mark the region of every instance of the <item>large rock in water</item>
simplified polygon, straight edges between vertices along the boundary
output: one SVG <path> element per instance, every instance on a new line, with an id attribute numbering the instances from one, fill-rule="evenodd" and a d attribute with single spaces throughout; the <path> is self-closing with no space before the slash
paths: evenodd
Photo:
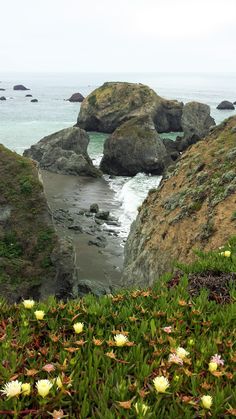
<path id="1" fill-rule="evenodd" d="M 94 167 L 92 162 L 87 153 L 87 149 L 89 142 L 89 136 L 85 131 L 77 127 L 70 127 L 43 138 L 29 149 L 24 151 L 24 156 L 29 157 L 38 162 L 40 167 L 47 170 L 58 173 L 67 174 L 96 177 L 101 175 L 100 171 Z"/>
<path id="2" fill-rule="evenodd" d="M 33 162 L 11 151 L 0 145 L 0 274 L 0 296 L 10 302 L 20 301 L 26 298 L 42 299 L 52 295 L 57 295 L 61 298 L 71 297 L 75 279 L 75 270 L 73 258 L 73 248 L 58 239 L 54 231 L 54 227 L 41 182 L 38 177 L 38 173 Z"/>
<path id="3" fill-rule="evenodd" d="M 222 101 L 217 107 L 217 109 L 222 110 L 234 110 L 235 108 L 233 103 L 229 101 L 225 100 L 226 101 Z"/>
<path id="4" fill-rule="evenodd" d="M 133 176 L 140 172 L 150 173 L 158 175 L 162 174 L 166 166 L 170 161 L 167 155 L 166 149 L 157 133 L 153 122 L 151 118 L 144 116 L 145 117 L 134 118 L 118 127 L 112 135 L 105 141 L 104 148 L 104 153 L 100 167 L 103 172 L 114 175 Z"/>
<path id="5" fill-rule="evenodd" d="M 149 116 L 153 119 L 157 132 L 181 131 L 181 119 L 183 104 L 177 101 L 164 99 L 159 96 L 151 89 L 147 86 L 140 84 L 121 82 L 107 82 L 93 92 L 82 102 L 77 122 L 77 125 L 86 130 L 91 131 L 97 131 L 111 133 L 118 127 L 132 118 L 137 117 Z"/>
<path id="6" fill-rule="evenodd" d="M 236 196 L 236 170 L 235 166 L 236 152 L 236 133 L 233 128 L 236 124 L 236 117 L 232 117 L 219 126 L 214 128 L 204 140 L 195 144 L 184 153 L 177 164 L 175 169 L 162 181 L 158 189 L 151 191 L 142 205 L 137 218 L 133 224 L 125 248 L 125 263 L 123 277 L 124 286 L 130 285 L 141 286 L 151 285 L 164 273 L 171 271 L 176 260 L 185 263 L 193 261 L 195 257 L 193 250 L 197 248 L 205 251 L 213 250 L 225 244 L 231 236 L 236 236 L 235 208 Z"/>

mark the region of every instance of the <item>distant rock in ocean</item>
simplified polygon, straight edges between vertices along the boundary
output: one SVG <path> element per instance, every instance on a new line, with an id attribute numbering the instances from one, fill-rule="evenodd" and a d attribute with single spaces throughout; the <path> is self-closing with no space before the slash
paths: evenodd
<path id="1" fill-rule="evenodd" d="M 30 94 L 26 94 L 25 97 L 32 97 L 32 95 Z"/>
<path id="2" fill-rule="evenodd" d="M 29 90 L 31 89 L 27 88 L 23 85 L 16 85 L 13 87 L 14 88 L 12 89 L 18 91 L 16 90 L 24 91 Z"/>
<path id="3" fill-rule="evenodd" d="M 222 110 L 234 110 L 235 108 L 234 104 L 232 102 L 225 100 L 226 101 L 222 101 L 217 107 L 217 109 Z"/>
<path id="4" fill-rule="evenodd" d="M 5 91 L 7 89 L 3 88 L 0 88 L 0 91 Z"/>
<path id="5" fill-rule="evenodd" d="M 24 151 L 24 156 L 29 157 L 37 161 L 40 167 L 47 170 L 58 173 L 85 176 L 91 176 L 96 177 L 101 175 L 100 171 L 94 167 L 92 162 L 87 153 L 87 149 L 89 142 L 89 136 L 85 131 L 77 127 L 70 128 L 67 128 L 43 138 L 29 149 Z"/>
<path id="6" fill-rule="evenodd" d="M 80 93 L 75 93 L 68 99 L 67 100 L 67 101 L 74 102 L 83 102 L 84 98 L 85 99 L 83 95 Z"/>
<path id="7" fill-rule="evenodd" d="M 7 97 L 4 96 L 0 97 L 1 102 L 2 101 L 5 101 L 7 99 L 5 98 Z"/>
<path id="8" fill-rule="evenodd" d="M 32 103 L 37 103 L 38 101 L 38 99 L 34 98 L 36 99 L 32 99 L 31 102 Z"/>

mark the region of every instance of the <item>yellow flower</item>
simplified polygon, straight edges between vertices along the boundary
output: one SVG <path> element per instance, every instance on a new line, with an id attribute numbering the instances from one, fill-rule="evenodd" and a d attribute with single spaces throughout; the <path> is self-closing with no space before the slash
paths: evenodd
<path id="1" fill-rule="evenodd" d="M 208 366 L 210 368 L 208 368 L 210 372 L 213 372 L 217 370 L 218 366 L 216 362 L 210 362 Z"/>
<path id="2" fill-rule="evenodd" d="M 28 309 L 30 309 L 35 305 L 35 301 L 33 300 L 24 300 L 23 303 L 24 307 Z"/>
<path id="3" fill-rule="evenodd" d="M 182 359 L 186 358 L 189 354 L 190 353 L 183 348 L 182 347 L 178 347 L 176 351 L 177 356 Z"/>
<path id="4" fill-rule="evenodd" d="M 121 334 L 116 334 L 118 335 L 115 335 L 114 339 L 116 343 L 116 346 L 122 347 L 122 346 L 126 345 L 127 341 L 128 343 L 128 339 L 125 335 Z"/>
<path id="5" fill-rule="evenodd" d="M 31 387 L 30 383 L 23 383 L 21 387 L 22 391 L 22 394 L 25 395 L 30 395 L 31 389 Z"/>
<path id="6" fill-rule="evenodd" d="M 231 255 L 231 251 L 225 251 L 224 254 L 225 257 L 230 257 Z"/>
<path id="7" fill-rule="evenodd" d="M 56 384 L 58 389 L 61 389 L 63 386 L 62 381 L 59 375 L 56 379 Z"/>
<path id="8" fill-rule="evenodd" d="M 84 323 L 78 322 L 79 323 L 75 323 L 73 326 L 75 333 L 78 334 L 82 332 L 84 327 Z"/>
<path id="9" fill-rule="evenodd" d="M 210 396 L 206 396 L 208 395 L 201 397 L 202 404 L 205 409 L 210 409 L 212 405 L 212 397 Z"/>
<path id="10" fill-rule="evenodd" d="M 149 406 L 148 406 L 143 403 L 135 403 L 135 405 L 134 406 L 137 413 L 139 415 L 145 416 L 145 415 L 147 412 L 149 408 Z"/>
<path id="11" fill-rule="evenodd" d="M 43 398 L 47 396 L 53 384 L 47 379 L 40 379 L 42 380 L 38 380 L 37 384 L 36 382 L 36 387 L 38 391 L 38 394 Z"/>
<path id="12" fill-rule="evenodd" d="M 44 316 L 45 316 L 45 312 L 42 310 L 38 310 L 34 312 L 35 316 L 37 320 L 43 320 Z"/>
<path id="13" fill-rule="evenodd" d="M 169 386 L 170 385 L 168 379 L 163 376 L 158 376 L 153 380 L 154 386 L 157 392 L 161 393 L 165 393 L 166 390 Z"/>
<path id="14" fill-rule="evenodd" d="M 2 390 L 1 389 L 1 393 L 5 394 L 8 398 L 16 397 L 20 395 L 21 391 L 21 389 L 22 383 L 17 380 L 13 381 L 11 381 L 5 384 Z"/>

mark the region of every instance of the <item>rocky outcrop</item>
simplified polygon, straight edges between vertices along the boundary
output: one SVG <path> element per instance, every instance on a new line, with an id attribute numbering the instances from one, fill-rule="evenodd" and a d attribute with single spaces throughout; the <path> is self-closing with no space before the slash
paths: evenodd
<path id="1" fill-rule="evenodd" d="M 13 88 L 13 90 L 20 91 L 18 90 L 23 91 L 29 90 L 31 89 L 27 88 L 23 85 L 15 85 Z"/>
<path id="2" fill-rule="evenodd" d="M 73 249 L 60 242 L 56 236 L 52 219 L 44 194 L 43 188 L 38 176 L 37 170 L 33 162 L 10 151 L 0 145 L 0 275 L 0 296 L 11 302 L 20 301 L 24 298 L 40 299 L 52 295 L 57 295 L 66 298 L 72 295 L 76 277 L 74 272 Z"/>
<path id="3" fill-rule="evenodd" d="M 3 97 L 0 97 L 1 102 L 2 101 L 6 101 L 6 97 L 5 96 L 1 96 Z"/>
<path id="4" fill-rule="evenodd" d="M 84 98 L 84 96 L 80 93 L 76 93 L 72 94 L 72 96 L 68 99 L 67 100 L 71 102 L 81 102 L 79 103 L 83 102 Z"/>
<path id="5" fill-rule="evenodd" d="M 233 103 L 229 101 L 225 100 L 226 101 L 222 101 L 217 107 L 217 109 L 222 110 L 234 110 L 235 108 Z"/>
<path id="6" fill-rule="evenodd" d="M 26 94 L 25 97 L 32 97 L 32 95 L 30 94 Z"/>
<path id="7" fill-rule="evenodd" d="M 111 133 L 118 127 L 130 119 L 149 115 L 152 119 L 158 132 L 181 131 L 181 119 L 183 104 L 177 101 L 163 99 L 147 86 L 140 84 L 120 82 L 108 82 L 92 92 L 83 102 L 81 106 L 78 118 L 77 125 L 86 130 L 91 131 L 97 131 Z"/>
<path id="8" fill-rule="evenodd" d="M 5 91 L 7 89 L 3 88 L 0 88 L 0 91 Z"/>
<path id="9" fill-rule="evenodd" d="M 36 99 L 32 99 L 31 102 L 32 103 L 37 103 L 38 101 L 38 99 L 34 98 Z"/>
<path id="10" fill-rule="evenodd" d="M 133 176 L 140 172 L 150 173 L 159 175 L 162 174 L 170 160 L 167 155 L 166 150 L 157 132 L 156 132 L 154 124 L 151 118 L 144 116 L 145 117 L 134 118 L 118 127 L 112 135 L 105 141 L 104 148 L 104 153 L 100 167 L 103 172 L 113 175 Z"/>
<path id="11" fill-rule="evenodd" d="M 67 128 L 46 137 L 45 137 L 29 149 L 24 151 L 24 156 L 29 157 L 38 162 L 40 167 L 47 170 L 58 173 L 67 174 L 86 176 L 101 176 L 100 171 L 94 167 L 92 162 L 87 153 L 87 149 L 89 142 L 89 136 L 85 131 L 77 127 L 70 128 Z"/>
<path id="12" fill-rule="evenodd" d="M 181 121 L 182 128 L 184 132 L 184 139 L 190 143 L 196 142 L 197 140 L 201 139 L 206 136 L 209 132 L 210 127 L 215 126 L 215 121 L 210 115 L 210 108 L 208 105 L 197 102 L 189 102 L 184 105 L 183 110 Z"/>
<path id="13" fill-rule="evenodd" d="M 216 249 L 227 242 L 230 237 L 236 235 L 235 207 L 236 199 L 236 172 L 235 168 L 236 150 L 236 134 L 234 130 L 236 123 L 236 117 L 232 117 L 225 122 L 211 130 L 207 137 L 190 148 L 183 154 L 174 169 L 162 181 L 159 188 L 151 191 L 141 207 L 136 221 L 132 225 L 130 234 L 125 247 L 125 264 L 123 276 L 124 285 L 152 285 L 155 280 L 164 273 L 172 270 L 176 260 L 185 263 L 193 261 L 195 256 L 193 250 L 197 248 L 206 251 Z"/>

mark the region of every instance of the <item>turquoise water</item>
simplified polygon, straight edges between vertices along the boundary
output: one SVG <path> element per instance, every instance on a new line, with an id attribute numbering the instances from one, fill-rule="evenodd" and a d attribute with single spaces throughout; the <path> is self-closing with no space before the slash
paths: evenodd
<path id="1" fill-rule="evenodd" d="M 80 103 L 71 103 L 65 100 L 70 97 L 72 93 L 79 92 L 85 96 L 106 81 L 124 81 L 144 83 L 150 86 L 160 95 L 166 98 L 179 100 L 185 102 L 193 100 L 208 104 L 211 108 L 211 114 L 218 123 L 227 117 L 236 114 L 236 110 L 232 111 L 220 111 L 215 108 L 222 100 L 236 101 L 236 73 L 218 74 L 168 73 L 124 74 L 95 74 L 74 74 L 28 74 L 24 73 L 18 74 L 6 74 L 0 73 L 0 87 L 7 89 L 0 94 L 7 97 L 7 101 L 0 101 L 0 142 L 9 148 L 21 154 L 25 148 L 29 148 L 33 144 L 40 140 L 44 136 L 75 124 L 80 108 Z M 106 176 L 110 186 L 116 193 L 116 199 L 120 202 L 123 212 L 121 219 L 124 228 L 122 234 L 127 234 L 130 223 L 136 215 L 138 207 L 147 194 L 149 189 L 158 185 L 161 177 L 150 177 L 141 173 L 133 178 L 118 177 L 111 180 Z M 89 154 L 96 164 L 101 159 L 103 148 L 103 143 L 107 135 L 99 133 L 90 133 Z M 23 84 L 32 91 L 13 91 L 13 84 Z M 29 93 L 40 101 L 36 103 L 30 103 L 31 98 L 24 97 Z M 174 138 L 176 134 L 163 134 L 169 138 Z"/>

